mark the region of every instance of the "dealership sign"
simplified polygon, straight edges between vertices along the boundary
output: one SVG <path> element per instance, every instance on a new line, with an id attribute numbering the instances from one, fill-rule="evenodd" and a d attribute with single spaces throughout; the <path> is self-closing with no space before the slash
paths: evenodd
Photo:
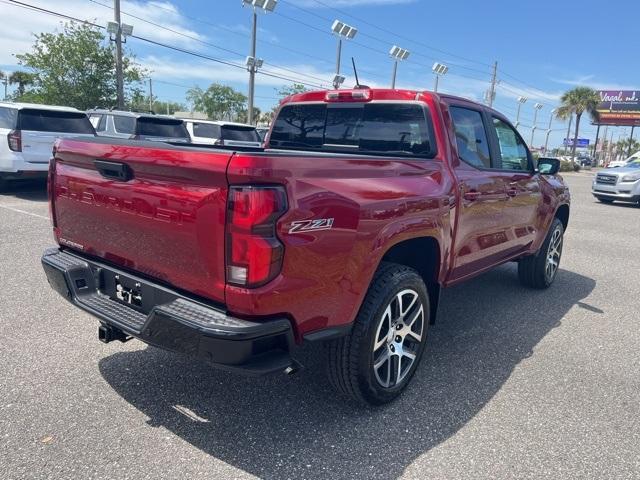
<path id="1" fill-rule="evenodd" d="M 640 91 L 602 90 L 598 91 L 601 101 L 597 108 L 598 119 L 595 123 L 602 125 L 618 125 L 623 126 L 640 125 Z"/>
<path id="2" fill-rule="evenodd" d="M 585 148 L 589 146 L 590 140 L 585 138 L 578 138 L 577 141 L 576 147 L 579 148 Z M 571 138 L 569 139 L 565 138 L 563 143 L 566 146 L 572 147 L 575 139 Z"/>

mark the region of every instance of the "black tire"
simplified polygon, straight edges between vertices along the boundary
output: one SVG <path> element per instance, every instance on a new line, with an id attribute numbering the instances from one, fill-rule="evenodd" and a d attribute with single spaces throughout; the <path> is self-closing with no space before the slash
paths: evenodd
<path id="1" fill-rule="evenodd" d="M 613 199 L 602 197 L 596 197 L 599 202 L 607 204 L 611 204 L 615 201 Z"/>
<path id="2" fill-rule="evenodd" d="M 430 317 L 429 300 L 427 289 L 420 275 L 414 270 L 408 267 L 392 263 L 383 262 L 374 276 L 351 331 L 348 335 L 327 343 L 327 370 L 330 381 L 337 391 L 360 403 L 374 405 L 382 405 L 395 399 L 409 383 L 418 365 L 423 354 Z M 405 299 L 410 306 L 393 324 L 391 312 L 395 303 L 402 311 L 402 303 Z M 374 360 L 377 352 L 377 364 L 384 356 L 389 363 L 375 369 Z M 401 338 L 397 333 L 403 334 L 402 343 L 392 343 Z M 396 378 L 391 378 L 391 374 L 383 371 L 397 373 Z M 376 351 L 375 344 L 383 342 Z M 412 325 L 408 324 L 412 318 L 416 319 Z M 416 335 L 421 336 L 420 340 L 416 342 Z M 383 325 L 388 323 L 388 328 L 383 329 Z M 418 325 L 421 315 L 422 325 Z M 412 360 L 408 355 L 416 355 Z M 385 386 L 381 385 L 386 381 L 389 385 Z M 410 320 L 404 323 L 405 316 Z M 393 345 L 402 345 L 399 349 Z M 399 383 L 394 381 L 400 377 Z M 413 362 L 407 365 L 407 361 Z"/>
<path id="3" fill-rule="evenodd" d="M 8 183 L 10 183 L 5 179 L 1 177 L 0 178 L 0 193 L 2 193 L 6 191 L 8 187 Z"/>
<path id="4" fill-rule="evenodd" d="M 562 253 L 564 230 L 563 224 L 558 218 L 554 218 L 545 240 L 538 252 L 534 255 L 528 256 L 520 260 L 518 264 L 518 274 L 520 282 L 526 286 L 539 289 L 544 289 L 549 287 L 554 281 L 558 271 Z M 559 232 L 559 237 L 560 241 L 558 250 L 557 263 L 551 276 L 547 268 L 549 256 L 551 252 L 550 246 L 556 232 Z"/>

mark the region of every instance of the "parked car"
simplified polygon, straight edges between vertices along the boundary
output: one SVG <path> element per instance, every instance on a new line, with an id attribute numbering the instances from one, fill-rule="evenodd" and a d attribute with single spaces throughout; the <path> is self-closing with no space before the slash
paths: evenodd
<path id="1" fill-rule="evenodd" d="M 57 138 L 73 136 L 95 136 L 95 132 L 85 113 L 70 107 L 48 106 L 35 104 L 0 102 L 0 138 L 5 138 L 0 143 L 0 190 L 6 187 L 9 181 L 30 178 L 46 178 L 47 173 L 54 143 Z"/>
<path id="2" fill-rule="evenodd" d="M 607 203 L 612 203 L 615 201 L 630 202 L 640 204 L 640 156 L 633 158 L 623 166 L 602 171 L 596 175 L 592 184 L 592 193 L 600 202 Z"/>
<path id="3" fill-rule="evenodd" d="M 593 162 L 591 158 L 588 154 L 583 153 L 578 156 L 577 160 L 582 167 L 589 167 L 593 166 Z"/>
<path id="4" fill-rule="evenodd" d="M 140 140 L 190 143 L 190 138 L 183 121 L 174 117 L 149 113 L 143 113 L 113 110 L 95 109 L 88 112 L 89 118 L 99 136 Z"/>
<path id="5" fill-rule="evenodd" d="M 373 404 L 389 403 L 408 385 L 423 355 L 428 328 L 436 319 L 441 288 L 457 284 L 508 261 L 518 261 L 518 277 L 524 285 L 541 289 L 551 286 L 558 272 L 569 215 L 570 193 L 558 173 L 559 160 L 540 158 L 536 167 L 524 140 L 504 115 L 484 105 L 449 95 L 405 90 L 347 89 L 299 93 L 287 98 L 279 107 L 266 148 L 252 151 L 223 147 L 209 149 L 128 141 L 59 142 L 51 174 L 54 233 L 58 246 L 45 252 L 42 261 L 50 285 L 68 301 L 100 318 L 99 339 L 105 341 L 136 339 L 203 359 L 218 367 L 255 374 L 297 370 L 296 352 L 310 342 L 327 342 L 327 374 L 337 390 L 358 401 Z"/>
<path id="6" fill-rule="evenodd" d="M 256 130 L 255 126 L 240 123 L 221 121 L 212 121 L 184 119 L 188 131 L 192 138 L 193 143 L 222 146 L 249 147 L 261 147 L 262 141 Z"/>

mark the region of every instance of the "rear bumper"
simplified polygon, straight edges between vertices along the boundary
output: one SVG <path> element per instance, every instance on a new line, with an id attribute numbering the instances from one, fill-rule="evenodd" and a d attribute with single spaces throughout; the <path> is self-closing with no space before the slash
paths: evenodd
<path id="1" fill-rule="evenodd" d="M 50 248 L 42 255 L 42 264 L 51 287 L 76 306 L 98 318 L 102 324 L 116 329 L 152 345 L 179 352 L 208 361 L 218 367 L 253 374 L 262 374 L 283 371 L 296 363 L 290 356 L 294 346 L 293 334 L 290 322 L 286 318 L 272 319 L 259 323 L 236 318 L 229 315 L 223 310 L 187 297 L 158 284 L 73 253 Z M 129 306 L 132 298 L 117 300 L 116 283 L 141 298 L 139 307 Z"/>
<path id="2" fill-rule="evenodd" d="M 49 166 L 49 159 L 45 157 L 42 162 L 32 163 L 25 161 L 21 152 L 14 152 L 5 150 L 0 153 L 0 173 L 5 174 L 11 174 L 16 178 L 27 175 L 40 173 L 46 176 Z"/>

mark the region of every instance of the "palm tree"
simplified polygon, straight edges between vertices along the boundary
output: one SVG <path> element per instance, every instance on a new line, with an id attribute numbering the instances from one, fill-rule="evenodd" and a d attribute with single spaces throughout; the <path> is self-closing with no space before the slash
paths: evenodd
<path id="1" fill-rule="evenodd" d="M 577 87 L 564 93 L 561 98 L 561 104 L 560 109 L 567 109 L 576 114 L 575 134 L 572 149 L 572 162 L 575 158 L 575 154 L 579 132 L 580 121 L 583 113 L 587 112 L 591 117 L 595 119 L 597 114 L 596 109 L 600 101 L 600 96 L 596 91 L 588 87 Z"/>
<path id="2" fill-rule="evenodd" d="M 573 116 L 573 109 L 566 106 L 559 106 L 556 111 L 556 116 L 559 120 L 564 121 L 569 120 L 566 137 L 567 141 L 564 147 L 564 155 L 566 155 L 568 146 L 568 140 L 570 136 L 570 132 L 572 124 Z"/>
<path id="3" fill-rule="evenodd" d="M 9 83 L 12 85 L 17 83 L 17 96 L 18 98 L 22 97 L 25 93 L 25 87 L 33 83 L 33 75 L 27 72 L 21 71 L 13 71 L 9 77 Z"/>

